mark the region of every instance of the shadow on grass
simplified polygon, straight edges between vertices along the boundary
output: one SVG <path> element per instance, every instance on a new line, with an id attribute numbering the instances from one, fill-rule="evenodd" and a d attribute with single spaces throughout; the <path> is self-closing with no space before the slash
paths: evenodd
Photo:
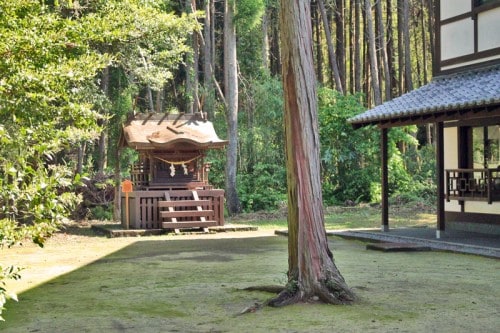
<path id="1" fill-rule="evenodd" d="M 499 326 L 496 311 L 500 294 L 498 282 L 499 262 L 491 259 L 444 253 L 382 253 L 365 250 L 365 243 L 334 238 L 331 245 L 338 265 L 349 285 L 355 289 L 362 300 L 353 306 L 310 305 L 300 304 L 278 309 L 268 308 L 242 316 L 236 316 L 241 310 L 257 302 L 263 302 L 273 295 L 261 292 L 247 292 L 241 290 L 252 285 L 285 284 L 287 265 L 287 239 L 282 237 L 236 239 L 138 240 L 130 245 L 81 268 L 22 293 L 18 303 L 9 302 L 5 314 L 6 323 L 0 323 L 0 331 L 13 332 L 361 332 L 369 330 L 380 332 L 402 331 L 411 332 L 434 331 L 475 331 L 492 332 Z"/>

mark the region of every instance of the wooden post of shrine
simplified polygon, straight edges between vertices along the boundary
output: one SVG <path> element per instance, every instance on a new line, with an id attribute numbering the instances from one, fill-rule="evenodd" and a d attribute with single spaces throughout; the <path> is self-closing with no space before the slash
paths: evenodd
<path id="1" fill-rule="evenodd" d="M 125 229 L 129 229 L 130 222 L 129 211 L 129 193 L 133 191 L 133 185 L 131 181 L 127 179 L 123 181 L 121 185 L 122 189 L 122 193 L 125 193 Z"/>

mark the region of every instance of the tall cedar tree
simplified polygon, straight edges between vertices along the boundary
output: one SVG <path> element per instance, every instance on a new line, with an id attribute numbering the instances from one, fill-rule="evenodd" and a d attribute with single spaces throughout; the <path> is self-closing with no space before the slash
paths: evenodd
<path id="1" fill-rule="evenodd" d="M 289 230 L 288 253 L 289 266 L 287 287 L 275 298 L 268 303 L 272 306 L 282 306 L 298 302 L 319 301 L 334 304 L 344 304 L 353 302 L 356 296 L 348 287 L 334 262 L 332 253 L 329 249 L 324 224 L 320 175 L 319 138 L 316 81 L 313 62 L 312 33 L 310 3 L 306 0 L 280 1 L 281 44 L 282 48 L 282 75 L 284 90 L 288 196 L 288 226 Z"/>
<path id="2" fill-rule="evenodd" d="M 238 93 L 237 60 L 236 37 L 236 31 L 234 19 L 234 1 L 225 0 L 224 27 L 224 80 L 225 94 L 226 110 L 228 133 L 227 161 L 226 168 L 226 192 L 227 208 L 230 215 L 238 214 L 241 210 L 241 206 L 237 191 L 236 180 L 237 182 L 237 166 L 238 134 Z"/>
<path id="3" fill-rule="evenodd" d="M 380 89 L 378 66 L 376 50 L 375 34 L 374 32 L 372 15 L 371 4 L 371 0 L 365 0 L 365 12 L 367 32 L 368 47 L 368 51 L 370 60 L 371 78 L 371 82 L 373 94 L 375 105 L 379 105 L 382 104 L 382 101 Z"/>

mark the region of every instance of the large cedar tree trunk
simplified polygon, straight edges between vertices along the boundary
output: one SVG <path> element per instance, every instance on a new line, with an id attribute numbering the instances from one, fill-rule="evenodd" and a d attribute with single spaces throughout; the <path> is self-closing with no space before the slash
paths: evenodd
<path id="1" fill-rule="evenodd" d="M 351 303 L 355 298 L 336 266 L 329 248 L 325 231 L 320 177 L 319 136 L 317 113 L 316 79 L 314 73 L 312 46 L 312 34 L 310 14 L 310 2 L 302 0 L 291 1 L 281 1 L 280 12 L 282 59 L 282 73 L 285 101 L 285 118 L 288 196 L 289 260 L 288 285 L 279 295 L 267 304 L 274 306 L 281 306 L 298 302 L 319 301 L 335 304 Z"/>

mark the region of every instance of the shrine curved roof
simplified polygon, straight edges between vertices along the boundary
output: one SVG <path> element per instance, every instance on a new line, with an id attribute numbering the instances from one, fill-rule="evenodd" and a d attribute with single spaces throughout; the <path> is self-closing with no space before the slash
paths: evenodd
<path id="1" fill-rule="evenodd" d="M 430 83 L 384 103 L 347 120 L 356 128 L 374 124 L 388 127 L 416 123 L 423 123 L 436 121 L 436 119 L 459 119 L 462 113 L 493 106 L 500 107 L 500 66 L 495 66 L 478 70 L 458 73 L 450 75 L 435 77 Z"/>
<path id="2" fill-rule="evenodd" d="M 221 140 L 216 133 L 212 123 L 206 119 L 203 114 L 199 113 L 195 114 L 162 114 L 150 113 L 148 114 L 137 114 L 132 117 L 123 125 L 122 134 L 120 145 L 129 147 L 140 150 L 143 149 L 180 149 L 193 148 L 198 149 L 221 148 L 227 144 L 227 140 Z"/>

